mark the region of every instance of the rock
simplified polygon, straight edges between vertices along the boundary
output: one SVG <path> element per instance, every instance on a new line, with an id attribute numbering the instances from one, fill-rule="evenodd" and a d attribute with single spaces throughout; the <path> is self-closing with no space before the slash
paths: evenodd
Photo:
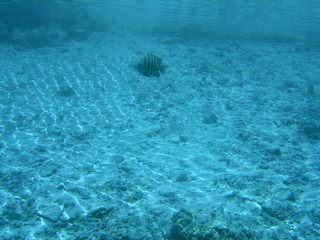
<path id="1" fill-rule="evenodd" d="M 41 204 L 38 208 L 36 212 L 36 213 L 38 216 L 46 219 L 53 222 L 57 222 L 62 214 L 63 210 L 62 207 L 56 204 Z"/>
<path id="2" fill-rule="evenodd" d="M 181 173 L 177 176 L 176 181 L 179 182 L 185 182 L 189 181 L 189 178 L 187 174 L 185 173 Z"/>
<path id="3" fill-rule="evenodd" d="M 320 125 L 318 124 L 312 123 L 309 123 L 305 124 L 305 125 L 303 129 L 304 134 L 309 138 L 315 140 L 320 140 Z"/>
<path id="4" fill-rule="evenodd" d="M 290 217 L 289 215 L 290 211 L 289 206 L 287 203 L 278 201 L 271 201 L 262 205 L 262 210 L 270 216 L 274 218 L 276 218 L 283 221 L 284 220 Z"/>
<path id="5" fill-rule="evenodd" d="M 84 212 L 84 211 L 77 201 L 73 196 L 68 194 L 65 194 L 61 196 L 56 200 L 56 203 L 62 206 L 63 206 L 65 217 L 64 217 L 67 221 L 72 220 L 78 219 Z"/>
<path id="6" fill-rule="evenodd" d="M 218 119 L 218 117 L 213 113 L 209 113 L 211 114 L 208 114 L 204 116 L 203 115 L 202 123 L 207 124 L 213 124 L 217 123 Z"/>
<path id="7" fill-rule="evenodd" d="M 113 207 L 107 207 L 109 208 L 103 207 L 98 207 L 100 208 L 93 209 L 88 215 L 89 217 L 96 218 L 103 218 L 105 217 L 112 211 Z"/>

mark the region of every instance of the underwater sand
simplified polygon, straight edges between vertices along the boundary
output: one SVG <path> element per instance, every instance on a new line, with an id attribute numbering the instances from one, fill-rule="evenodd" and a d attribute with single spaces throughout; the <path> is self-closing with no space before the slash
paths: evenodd
<path id="1" fill-rule="evenodd" d="M 9 45 L 1 45 L 0 70 L 0 131 L 1 135 L 0 150 L 0 204 L 1 210 L 0 239 L 192 239 L 202 231 L 214 231 L 217 235 L 209 239 L 314 239 L 320 238 L 320 217 L 319 144 L 320 134 L 319 115 L 320 48 L 297 42 L 292 43 L 187 39 L 175 37 L 140 36 L 123 32 L 111 34 L 93 34 L 87 42 L 67 42 L 61 47 L 26 49 Z M 131 66 L 148 52 L 163 57 L 163 62 L 169 65 L 167 72 L 159 77 L 143 77 Z M 177 219 L 185 217 L 191 221 L 178 224 Z"/>

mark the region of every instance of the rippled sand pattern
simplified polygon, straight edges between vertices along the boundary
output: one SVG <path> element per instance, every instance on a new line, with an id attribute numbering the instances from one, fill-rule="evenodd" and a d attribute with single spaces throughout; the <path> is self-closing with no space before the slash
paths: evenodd
<path id="1" fill-rule="evenodd" d="M 291 230 L 298 236 L 317 236 L 313 230 L 302 231 L 302 221 L 306 216 L 319 225 L 318 219 L 312 213 L 318 204 L 318 170 L 320 128 L 319 123 L 319 76 L 319 49 L 312 51 L 299 42 L 288 45 L 277 43 L 206 41 L 133 36 L 122 34 L 93 34 L 89 42 L 67 42 L 61 47 L 26 49 L 5 45 L 1 46 L 0 68 L 0 134 L 1 179 L 0 204 L 2 208 L 1 234 L 11 239 L 18 234 L 28 239 L 173 239 L 174 233 L 191 239 L 202 231 L 213 231 L 230 239 L 240 239 L 242 229 L 251 229 L 246 239 L 258 239 L 262 236 L 272 237 L 274 226 L 282 229 L 278 236 L 287 236 Z M 159 78 L 142 76 L 131 67 L 142 56 L 150 52 L 159 55 L 169 67 L 166 73 Z M 177 228 L 178 213 L 184 214 L 194 222 Z"/>

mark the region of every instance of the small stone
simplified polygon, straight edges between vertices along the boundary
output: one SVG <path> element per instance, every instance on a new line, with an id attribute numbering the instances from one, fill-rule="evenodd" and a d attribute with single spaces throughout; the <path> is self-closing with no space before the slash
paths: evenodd
<path id="1" fill-rule="evenodd" d="M 276 156 L 281 156 L 282 154 L 282 153 L 281 149 L 277 148 L 272 148 L 274 149 L 270 149 L 267 151 L 271 154 L 269 155 Z"/>
<path id="2" fill-rule="evenodd" d="M 73 196 L 66 194 L 65 194 L 58 198 L 56 202 L 61 205 L 63 206 L 64 212 L 69 218 L 71 220 L 73 220 L 79 218 L 82 214 L 83 216 L 84 211 L 77 201 Z"/>
<path id="3" fill-rule="evenodd" d="M 115 155 L 111 157 L 112 160 L 118 163 L 120 163 L 125 160 L 124 156 L 120 155 Z"/>
<path id="4" fill-rule="evenodd" d="M 213 113 L 211 113 L 203 117 L 202 122 L 202 123 L 207 124 L 213 124 L 217 123 L 218 119 L 218 117 Z"/>
<path id="5" fill-rule="evenodd" d="M 319 140 L 320 138 L 320 125 L 313 123 L 309 123 L 304 126 L 303 131 L 308 138 L 315 140 Z"/>
<path id="6" fill-rule="evenodd" d="M 93 210 L 89 213 L 89 217 L 96 218 L 103 218 L 105 217 L 112 211 L 113 207 L 105 208 L 107 207 L 101 207 Z"/>
<path id="7" fill-rule="evenodd" d="M 39 206 L 38 207 L 38 211 L 37 209 L 36 213 L 38 216 L 46 219 L 53 222 L 57 222 L 62 214 L 63 210 L 62 207 L 56 204 L 43 204 Z"/>
<path id="8" fill-rule="evenodd" d="M 182 173 L 178 175 L 176 179 L 177 182 L 185 182 L 189 180 L 188 175 L 186 173 Z"/>
<path id="9" fill-rule="evenodd" d="M 180 143 L 181 142 L 183 143 L 188 142 L 188 137 L 184 136 L 179 136 Z"/>
<path id="10" fill-rule="evenodd" d="M 87 188 L 77 186 L 73 186 L 69 188 L 71 192 L 72 191 L 75 192 L 82 196 L 84 199 L 88 199 L 90 197 L 91 193 Z"/>

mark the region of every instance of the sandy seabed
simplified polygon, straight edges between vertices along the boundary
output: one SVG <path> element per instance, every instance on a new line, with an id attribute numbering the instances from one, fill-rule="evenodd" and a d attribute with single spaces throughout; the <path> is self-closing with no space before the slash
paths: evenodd
<path id="1" fill-rule="evenodd" d="M 28 49 L 10 45 L 1 45 L 0 67 L 0 141 L 0 239 L 126 240 L 167 239 L 173 240 L 210 239 L 266 239 L 307 240 L 320 239 L 320 146 L 320 84 L 320 47 L 298 42 L 231 41 L 200 38 L 186 39 L 179 37 L 134 35 L 126 32 L 116 32 L 108 34 L 94 34 L 85 42 L 67 42 L 58 47 Z M 160 56 L 169 67 L 159 78 L 141 76 L 132 66 L 148 52 Z"/>

